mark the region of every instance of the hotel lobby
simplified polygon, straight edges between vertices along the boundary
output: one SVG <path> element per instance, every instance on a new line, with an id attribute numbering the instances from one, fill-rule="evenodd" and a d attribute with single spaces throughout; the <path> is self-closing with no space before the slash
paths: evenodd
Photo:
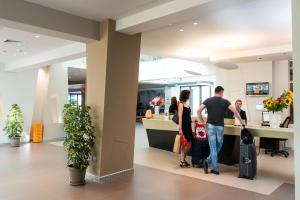
<path id="1" fill-rule="evenodd" d="M 146 199 L 225 199 L 254 200 L 258 199 L 275 200 L 284 199 L 291 200 L 300 199 L 300 137 L 297 133 L 300 122 L 299 100 L 300 56 L 300 2 L 296 0 L 229 0 L 225 2 L 217 0 L 85 0 L 0 0 L 0 174 L 3 180 L 0 186 L 0 200 L 71 199 L 96 199 L 102 200 L 126 199 L 135 200 Z M 228 110 L 224 114 L 224 142 L 218 154 L 220 174 L 206 173 L 203 167 L 210 150 L 207 135 L 199 140 L 207 145 L 207 155 L 196 162 L 196 154 L 204 154 L 204 150 L 195 150 L 200 121 L 198 109 L 208 99 L 215 96 L 215 89 L 218 85 L 224 88 L 224 96 L 237 111 L 245 110 L 247 124 L 245 128 L 249 131 L 254 154 L 245 156 L 242 149 L 245 145 L 238 117 Z M 176 120 L 177 112 L 173 113 L 170 108 L 179 101 L 182 91 L 190 91 L 187 106 L 190 110 L 192 133 L 191 150 L 187 152 L 186 161 L 192 166 L 185 168 L 180 167 L 181 159 L 176 142 L 179 141 L 183 151 L 184 137 L 179 135 L 181 129 Z M 255 175 L 251 177 L 241 176 L 244 166 L 255 168 Z M 205 109 L 200 115 L 207 120 L 209 110 Z"/>

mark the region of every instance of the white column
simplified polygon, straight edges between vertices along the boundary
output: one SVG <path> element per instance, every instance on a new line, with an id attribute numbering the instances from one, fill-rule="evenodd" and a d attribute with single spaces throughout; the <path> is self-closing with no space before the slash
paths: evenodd
<path id="1" fill-rule="evenodd" d="M 300 133 L 300 79 L 300 11 L 299 13 L 300 7 L 300 1 L 298 0 L 292 0 L 292 16 L 293 20 L 292 24 L 293 28 L 293 53 L 294 59 L 293 57 L 294 63 L 294 85 L 295 97 L 294 101 L 295 109 L 295 136 L 294 140 L 295 158 L 294 157 L 295 163 L 295 187 L 296 195 L 295 200 L 300 199 Z"/>

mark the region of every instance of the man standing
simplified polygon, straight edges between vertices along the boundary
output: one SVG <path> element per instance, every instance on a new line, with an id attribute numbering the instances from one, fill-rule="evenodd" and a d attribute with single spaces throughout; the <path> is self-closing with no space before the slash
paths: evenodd
<path id="1" fill-rule="evenodd" d="M 232 111 L 237 119 L 241 122 L 242 125 L 245 125 L 240 115 L 237 111 L 235 107 L 227 100 L 223 98 L 224 88 L 220 86 L 215 88 L 215 96 L 207 99 L 200 106 L 198 110 L 198 115 L 201 122 L 204 123 L 202 116 L 202 111 L 206 108 L 208 113 L 207 122 L 207 128 L 208 140 L 210 148 L 210 155 L 204 162 L 204 170 L 207 175 L 208 171 L 208 166 L 213 163 L 213 168 L 210 172 L 219 175 L 218 154 L 222 147 L 224 136 L 224 119 L 227 108 Z"/>
<path id="2" fill-rule="evenodd" d="M 240 115 L 242 119 L 245 123 L 246 125 L 247 123 L 247 116 L 245 111 L 243 110 L 242 109 L 242 100 L 238 99 L 237 99 L 235 103 L 235 107 L 237 111 Z M 234 113 L 231 110 L 227 109 L 228 113 L 226 113 L 226 118 L 234 119 L 235 117 Z"/>

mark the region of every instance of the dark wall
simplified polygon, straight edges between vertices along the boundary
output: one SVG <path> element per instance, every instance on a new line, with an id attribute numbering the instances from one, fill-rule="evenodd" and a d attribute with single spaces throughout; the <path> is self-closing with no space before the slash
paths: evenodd
<path id="1" fill-rule="evenodd" d="M 144 116 L 147 109 L 148 107 L 149 109 L 149 102 L 154 98 L 157 96 L 165 97 L 165 92 L 164 88 L 153 88 L 151 89 L 139 89 L 138 93 L 137 108 L 137 116 Z"/>

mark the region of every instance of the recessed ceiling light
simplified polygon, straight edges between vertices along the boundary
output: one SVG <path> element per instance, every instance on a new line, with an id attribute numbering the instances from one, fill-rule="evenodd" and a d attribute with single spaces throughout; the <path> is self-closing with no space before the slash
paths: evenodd
<path id="1" fill-rule="evenodd" d="M 178 31 L 183 32 L 184 32 L 184 29 L 181 29 Z"/>
<path id="2" fill-rule="evenodd" d="M 40 35 L 36 35 L 33 37 L 37 38 L 40 38 Z"/>
<path id="3" fill-rule="evenodd" d="M 192 24 L 197 25 L 198 25 L 198 22 L 195 22 Z"/>

